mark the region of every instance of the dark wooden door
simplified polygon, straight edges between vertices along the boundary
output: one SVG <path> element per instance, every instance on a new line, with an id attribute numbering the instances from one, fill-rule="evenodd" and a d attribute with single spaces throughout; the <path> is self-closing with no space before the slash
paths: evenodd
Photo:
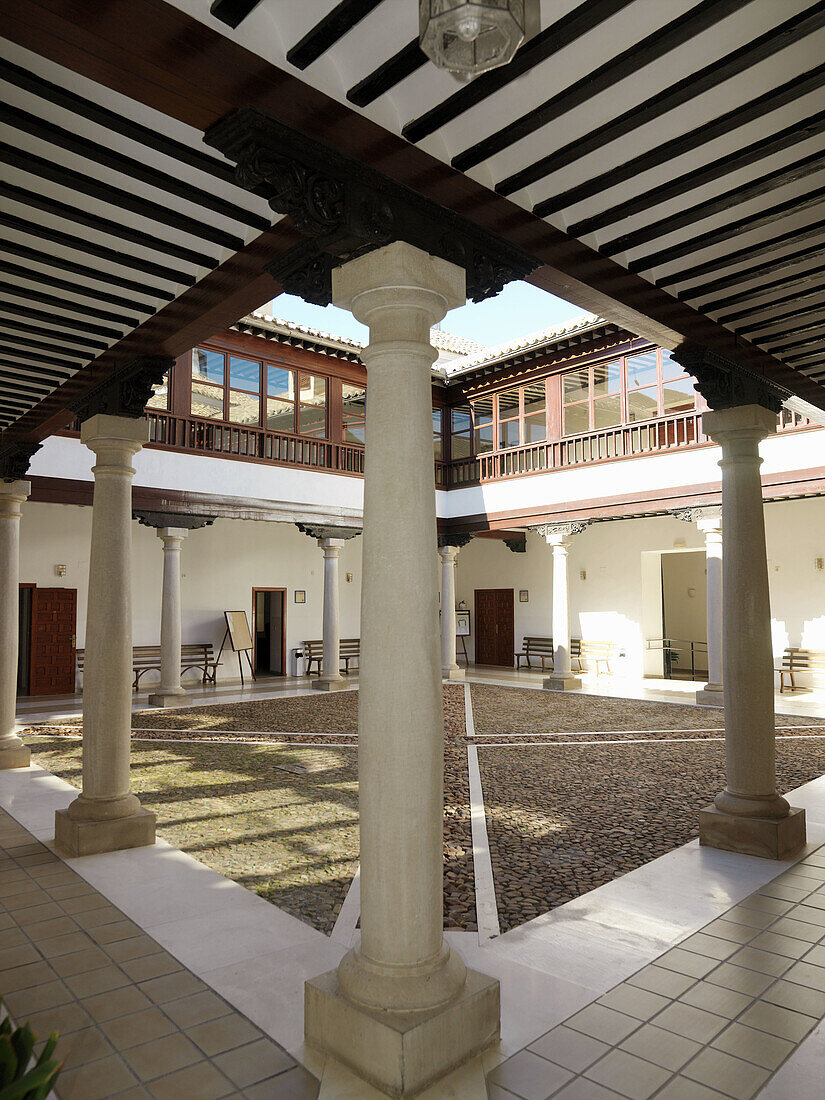
<path id="1" fill-rule="evenodd" d="M 510 589 L 488 589 L 475 591 L 475 609 L 476 627 L 475 664 L 509 667 L 514 665 L 514 591 Z"/>
<path id="2" fill-rule="evenodd" d="M 71 693 L 75 691 L 75 663 L 77 590 L 61 588 L 34 588 L 32 594 L 30 669 L 29 691 L 31 695 L 41 695 Z"/>

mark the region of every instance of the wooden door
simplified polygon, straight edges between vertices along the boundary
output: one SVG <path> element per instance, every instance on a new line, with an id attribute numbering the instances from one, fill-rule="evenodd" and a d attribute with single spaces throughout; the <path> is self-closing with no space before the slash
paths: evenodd
<path id="1" fill-rule="evenodd" d="M 510 589 L 475 590 L 475 613 L 476 623 L 475 664 L 512 667 L 514 663 L 514 591 Z"/>
<path id="2" fill-rule="evenodd" d="M 41 695 L 73 693 L 75 689 L 75 664 L 77 591 L 73 589 L 35 587 L 32 593 L 30 664 L 29 691 L 31 695 Z"/>

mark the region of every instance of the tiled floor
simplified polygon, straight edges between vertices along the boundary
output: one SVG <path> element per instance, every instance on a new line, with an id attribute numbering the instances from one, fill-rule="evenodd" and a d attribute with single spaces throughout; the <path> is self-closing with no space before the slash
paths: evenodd
<path id="1" fill-rule="evenodd" d="M 605 1100 L 622 1097 L 631 1100 L 747 1100 L 758 1095 L 775 1071 L 786 1062 L 825 1015 L 825 849 L 824 845 L 728 911 L 498 1066 L 488 1077 L 491 1100 Z"/>
<path id="2" fill-rule="evenodd" d="M 44 1040 L 53 1029 L 60 1034 L 57 1056 L 65 1062 L 55 1091 L 60 1100 L 101 1100 L 105 1097 L 165 1100 L 234 1098 L 304 1100 L 317 1097 L 318 1083 L 280 1047 L 188 970 L 10 816 L 0 810 L 0 994 L 15 1021 L 27 1021 Z"/>

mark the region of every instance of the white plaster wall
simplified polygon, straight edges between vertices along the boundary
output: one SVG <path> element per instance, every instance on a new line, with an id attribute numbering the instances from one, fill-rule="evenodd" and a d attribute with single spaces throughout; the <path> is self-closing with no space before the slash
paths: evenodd
<path id="1" fill-rule="evenodd" d="M 704 549 L 704 538 L 695 526 L 669 516 L 595 523 L 571 539 L 568 560 L 572 636 L 616 642 L 625 656 L 618 659 L 615 671 L 631 675 L 654 674 L 656 662 L 644 658 L 646 638 L 661 637 L 662 623 L 654 607 L 660 588 L 650 591 L 658 568 L 658 554 L 683 542 L 686 549 Z M 769 503 L 765 510 L 775 654 L 788 645 L 825 649 L 825 571 L 816 569 L 816 558 L 825 558 L 825 498 Z M 551 635 L 552 551 L 538 534 L 528 531 L 526 555 L 512 554 L 501 541 L 476 538 L 460 551 L 457 561 L 457 598 L 473 609 L 475 588 L 513 588 L 515 592 L 515 631 L 517 648 L 526 634 Z M 529 604 L 519 604 L 518 589 L 529 590 Z M 466 641 L 471 661 L 475 635 Z M 641 581 L 644 568 L 647 582 Z"/>
<path id="2" fill-rule="evenodd" d="M 323 552 L 314 541 L 287 523 L 223 519 L 211 527 L 189 532 L 182 549 L 182 626 L 184 642 L 212 642 L 217 651 L 224 633 L 223 610 L 245 610 L 251 626 L 253 587 L 286 587 L 287 655 L 304 640 L 322 636 Z M 69 505 L 26 503 L 21 526 L 21 581 L 44 587 L 62 587 L 78 589 L 78 647 L 84 647 L 92 508 Z M 160 643 L 162 545 L 154 530 L 133 523 L 133 645 Z M 340 557 L 340 604 L 342 637 L 359 636 L 360 604 L 361 538 L 345 541 Z M 233 654 L 225 654 L 218 681 L 237 676 L 237 663 Z M 306 590 L 306 605 L 294 604 L 295 589 Z M 54 568 L 58 563 L 67 565 L 66 577 L 56 577 Z M 353 575 L 352 583 L 345 580 L 347 572 Z M 149 684 L 149 674 L 141 680 Z"/>

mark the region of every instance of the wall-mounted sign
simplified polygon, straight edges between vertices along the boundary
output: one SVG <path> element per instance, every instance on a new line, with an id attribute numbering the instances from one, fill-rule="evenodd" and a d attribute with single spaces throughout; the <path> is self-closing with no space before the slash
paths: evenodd
<path id="1" fill-rule="evenodd" d="M 306 590 L 295 590 L 294 595 L 294 602 L 297 604 L 306 604 Z"/>
<path id="2" fill-rule="evenodd" d="M 529 602 L 529 594 L 528 590 L 519 590 L 519 602 L 524 603 Z"/>
<path id="3" fill-rule="evenodd" d="M 470 636 L 470 610 L 456 610 L 456 633 L 457 637 Z"/>

